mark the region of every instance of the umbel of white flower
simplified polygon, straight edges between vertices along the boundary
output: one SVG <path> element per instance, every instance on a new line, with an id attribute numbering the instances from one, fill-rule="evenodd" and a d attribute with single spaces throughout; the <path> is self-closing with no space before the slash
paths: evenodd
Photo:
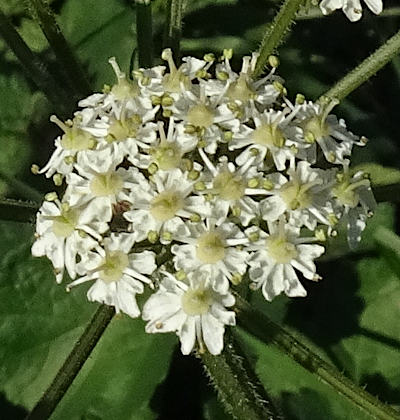
<path id="1" fill-rule="evenodd" d="M 117 76 L 116 84 L 81 101 L 72 119 L 64 122 L 52 115 L 51 119 L 63 132 L 55 141 L 55 151 L 41 171 L 65 193 L 49 192 L 37 216 L 36 239 L 31 250 L 34 256 L 47 256 L 54 266 L 57 282 L 67 281 L 67 291 L 79 284 L 91 282 L 87 299 L 104 303 L 134 318 L 142 314 L 148 333 L 174 332 L 179 336 L 183 354 L 196 350 L 218 354 L 222 351 L 225 325 L 235 325 L 235 294 L 238 284 L 260 290 L 267 301 L 282 293 L 292 297 L 306 296 L 304 280 L 320 280 L 314 260 L 324 253 L 326 238 L 336 235 L 340 224 L 347 228 L 350 246 L 355 246 L 375 205 L 368 178 L 361 172 L 353 173 L 349 166 L 353 145 L 363 146 L 366 141 L 348 131 L 345 122 L 330 113 L 337 102 L 309 103 L 300 95 L 292 102 L 274 66 L 260 81 L 252 78 L 258 54 L 245 58 L 238 74 L 230 66 L 232 51 L 227 49 L 219 59 L 208 53 L 202 60 L 187 56 L 178 68 L 168 48 L 161 56 L 169 65 L 137 70 L 129 77 L 120 70 L 114 58 L 109 60 Z M 135 296 L 144 293 L 146 287 L 151 294 L 141 310 Z"/>

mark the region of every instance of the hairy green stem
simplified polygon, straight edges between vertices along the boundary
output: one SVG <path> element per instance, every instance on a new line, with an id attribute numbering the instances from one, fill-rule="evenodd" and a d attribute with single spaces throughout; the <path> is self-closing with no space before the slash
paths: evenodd
<path id="1" fill-rule="evenodd" d="M 238 311 L 238 322 L 243 328 L 263 341 L 269 342 L 275 345 L 286 354 L 325 383 L 331 386 L 335 391 L 344 396 L 351 402 L 370 415 L 374 418 L 385 420 L 400 420 L 400 412 L 396 411 L 383 403 L 347 378 L 331 365 L 326 362 L 292 335 L 277 324 L 270 320 L 267 316 L 252 308 L 249 303 L 239 296 L 236 296 L 236 303 Z"/>
<path id="2" fill-rule="evenodd" d="M 147 3 L 149 4 L 143 3 L 145 4 L 136 3 L 136 24 L 137 40 L 137 44 L 139 59 L 139 67 L 151 67 L 153 64 L 153 58 L 152 19 L 152 15 L 151 2 Z"/>
<path id="3" fill-rule="evenodd" d="M 207 374 L 218 393 L 219 398 L 227 412 L 235 419 L 240 420 L 244 419 L 249 420 L 265 420 L 283 418 L 277 412 L 266 392 L 247 360 L 242 354 L 237 344 L 230 333 L 226 333 L 226 339 L 224 350 L 220 355 L 214 356 L 207 352 L 197 354 L 203 364 Z"/>
<path id="4" fill-rule="evenodd" d="M 59 114 L 65 116 L 69 114 L 73 109 L 74 105 L 70 98 L 64 90 L 58 86 L 55 80 L 49 72 L 45 64 L 41 61 L 39 57 L 33 53 L 5 15 L 0 11 L 0 35 L 8 45 L 22 65 L 27 77 L 34 82 L 37 87 L 42 91 L 53 105 Z"/>
<path id="5" fill-rule="evenodd" d="M 167 25 L 165 35 L 164 44 L 164 48 L 168 47 L 172 49 L 173 53 L 175 59 L 179 59 L 180 53 L 180 42 L 182 30 L 182 23 L 183 15 L 186 3 L 186 0 L 168 0 L 168 6 Z"/>
<path id="6" fill-rule="evenodd" d="M 90 322 L 81 336 L 77 341 L 74 347 L 51 384 L 33 409 L 28 415 L 25 420 L 47 420 L 51 415 L 69 388 L 75 378 L 86 361 L 112 319 L 115 312 L 114 307 L 101 305 L 96 312 Z"/>
<path id="7" fill-rule="evenodd" d="M 274 53 L 276 49 L 284 39 L 294 23 L 296 15 L 300 7 L 304 2 L 304 0 L 285 0 L 278 13 L 275 17 L 273 21 L 268 27 L 265 33 L 259 48 L 259 55 L 253 76 L 257 77 L 261 75 L 268 61 L 269 56 Z"/>
<path id="8" fill-rule="evenodd" d="M 341 101 L 362 84 L 368 80 L 396 56 L 400 51 L 400 31 L 399 31 L 359 65 L 339 81 L 327 92 L 320 98 L 326 97 L 331 99 L 335 98 Z"/>
<path id="9" fill-rule="evenodd" d="M 46 0 L 27 0 L 28 5 L 32 15 L 39 23 L 43 32 L 56 56 L 58 64 L 60 65 L 67 78 L 70 85 L 74 90 L 78 98 L 89 95 L 92 91 L 91 87 L 81 67 L 68 43 L 62 33 L 58 25 L 54 14 L 48 4 Z"/>
<path id="10" fill-rule="evenodd" d="M 33 223 L 35 215 L 39 208 L 38 204 L 34 202 L 17 200 L 5 198 L 1 198 L 0 201 L 0 220 L 29 223 Z"/>

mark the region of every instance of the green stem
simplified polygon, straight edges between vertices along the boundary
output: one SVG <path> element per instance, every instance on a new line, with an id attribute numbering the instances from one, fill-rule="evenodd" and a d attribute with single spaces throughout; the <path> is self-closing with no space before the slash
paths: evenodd
<path id="1" fill-rule="evenodd" d="M 46 0 L 28 0 L 28 5 L 32 13 L 32 16 L 37 20 L 41 27 L 43 32 L 56 56 L 58 64 L 60 65 L 66 75 L 71 86 L 79 98 L 89 95 L 92 91 L 89 83 L 84 73 L 71 48 L 70 48 L 57 23 L 54 15 Z"/>
<path id="2" fill-rule="evenodd" d="M 113 307 L 101 305 L 96 312 L 82 335 L 77 341 L 74 347 L 51 384 L 33 409 L 28 415 L 25 420 L 47 420 L 51 415 L 69 388 L 75 378 L 86 361 L 112 319 L 115 312 Z"/>
<path id="3" fill-rule="evenodd" d="M 220 355 L 214 356 L 207 352 L 196 355 L 201 359 L 207 374 L 217 391 L 219 398 L 227 412 L 235 419 L 240 420 L 244 419 L 249 420 L 262 420 L 282 418 L 277 412 L 270 399 L 267 395 L 262 385 L 248 362 L 241 354 L 242 353 L 231 335 L 226 333 L 227 338 L 225 343 L 224 350 Z"/>
<path id="4" fill-rule="evenodd" d="M 385 420 L 400 420 L 400 413 L 386 405 L 344 376 L 335 368 L 322 359 L 294 337 L 294 336 L 272 321 L 266 316 L 251 307 L 250 304 L 239 296 L 236 296 L 236 304 L 239 312 L 238 317 L 239 324 L 247 331 L 251 333 L 263 341 L 271 342 L 300 365 L 315 375 L 321 380 L 332 387 L 335 391 L 346 397 L 349 401 L 363 410 L 374 418 Z"/>
<path id="5" fill-rule="evenodd" d="M 20 194 L 22 199 L 33 200 L 33 201 L 42 202 L 44 197 L 45 196 L 29 185 L 15 178 L 8 175 L 4 172 L 0 170 L 0 178 L 10 187 L 11 187 L 14 192 Z"/>
<path id="6" fill-rule="evenodd" d="M 272 23 L 268 27 L 265 33 L 259 48 L 259 55 L 253 76 L 257 77 L 261 75 L 268 61 L 269 56 L 274 53 L 276 49 L 284 39 L 294 23 L 296 15 L 300 7 L 304 2 L 304 0 L 286 0 L 275 17 Z"/>
<path id="7" fill-rule="evenodd" d="M 136 23 L 137 41 L 139 60 L 139 67 L 151 67 L 153 64 L 153 58 L 152 19 L 152 15 L 151 2 L 147 4 L 136 3 Z"/>
<path id="8" fill-rule="evenodd" d="M 64 116 L 69 115 L 74 105 L 64 90 L 59 87 L 49 72 L 45 64 L 32 52 L 5 15 L 0 11 L 0 34 L 22 65 L 28 78 L 32 80 L 35 84 L 46 96 L 53 105 L 59 114 Z"/>
<path id="9" fill-rule="evenodd" d="M 182 23 L 183 15 L 186 3 L 186 0 L 168 0 L 168 14 L 167 19 L 168 21 L 165 36 L 164 44 L 164 48 L 171 48 L 175 59 L 178 60 L 180 55 L 180 42 L 182 30 Z"/>
<path id="10" fill-rule="evenodd" d="M 37 203 L 4 198 L 0 200 L 0 220 L 29 223 L 33 223 L 35 215 L 39 208 Z"/>
<path id="11" fill-rule="evenodd" d="M 397 55 L 400 51 L 400 31 L 399 31 L 359 65 L 338 82 L 326 93 L 323 96 L 331 99 L 335 98 L 341 101 L 352 92 L 374 75 Z"/>

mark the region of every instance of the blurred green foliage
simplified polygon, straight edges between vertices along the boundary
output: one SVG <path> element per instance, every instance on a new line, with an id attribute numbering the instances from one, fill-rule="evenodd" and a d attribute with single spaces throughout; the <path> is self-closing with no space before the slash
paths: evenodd
<path id="1" fill-rule="evenodd" d="M 329 244 L 328 252 L 318 266 L 325 279 L 318 284 L 303 282 L 310 295 L 304 299 L 291 299 L 281 296 L 271 303 L 265 302 L 259 294 L 253 294 L 252 303 L 278 322 L 289 327 L 323 357 L 372 393 L 391 404 L 400 405 L 400 326 L 400 248 L 398 207 L 384 202 L 371 222 L 359 249 L 350 253 L 344 240 Z M 0 367 L 0 418 L 18 420 L 30 409 L 50 382 L 97 306 L 86 302 L 84 287 L 66 294 L 64 288 L 55 284 L 49 263 L 29 257 L 34 226 L 2 222 L 0 226 Z M 146 336 L 141 321 L 121 317 L 114 320 L 54 415 L 53 419 L 199 419 L 216 420 L 228 418 L 223 412 L 195 359 L 173 351 L 178 339 L 171 335 Z M 313 11 L 299 20 L 287 42 L 280 50 L 280 75 L 285 78 L 291 99 L 299 91 L 314 100 L 397 30 L 400 23 L 400 17 L 375 17 L 365 10 L 363 20 L 351 25 L 340 12 L 325 18 Z M 31 175 L 29 169 L 32 162 L 44 164 L 48 159 L 57 130 L 47 121 L 52 109 L 22 70 L 15 58 L 0 39 L 0 169 L 44 192 L 54 189 L 50 183 Z M 108 63 L 108 57 L 115 56 L 125 72 L 136 49 L 134 2 L 127 0 L 54 0 L 52 4 L 62 30 L 84 66 L 95 89 L 114 82 L 114 75 Z M 354 151 L 354 162 L 370 172 L 375 186 L 400 181 L 399 145 L 397 121 L 400 104 L 400 62 L 399 58 L 350 96 L 336 111 L 354 132 L 370 137 L 368 147 Z M 234 66 L 240 67 L 240 56 L 255 50 L 279 3 L 271 0 L 189 0 L 183 30 L 182 53 L 200 56 L 206 52 L 220 53 L 223 48 L 235 48 Z M 365 415 L 275 349 L 241 332 L 240 340 L 262 381 L 279 403 L 287 419 L 368 419 Z M 29 46 L 45 60 L 55 74 L 62 74 L 38 26 L 28 16 L 23 0 L 0 0 L 0 7 L 12 20 Z M 165 1 L 153 0 L 155 51 L 161 52 Z M 23 198 L 1 182 L 0 194 Z M 397 0 L 386 0 L 385 9 L 396 6 Z"/>

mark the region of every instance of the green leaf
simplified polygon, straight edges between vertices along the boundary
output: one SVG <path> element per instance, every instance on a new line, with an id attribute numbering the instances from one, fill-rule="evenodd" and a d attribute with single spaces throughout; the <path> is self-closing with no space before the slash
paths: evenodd
<path id="1" fill-rule="evenodd" d="M 346 418 L 357 420 L 367 420 L 371 419 L 343 398 L 337 395 L 332 389 L 318 381 L 315 377 L 274 347 L 261 342 L 240 329 L 240 336 L 254 362 L 256 372 L 266 388 L 269 394 L 279 402 L 286 418 L 294 418 L 298 420 L 319 420 L 325 418 L 332 420 L 338 420 Z"/>
<path id="2" fill-rule="evenodd" d="M 98 91 L 106 83 L 110 84 L 116 81 L 114 72 L 108 62 L 109 58 L 115 56 L 122 70 L 127 72 L 129 68 L 129 62 L 132 52 L 135 47 L 135 37 L 134 33 L 135 15 L 132 9 L 124 6 L 123 2 L 116 0 L 88 0 L 84 2 L 77 0 L 69 0 L 63 7 L 58 21 L 65 36 L 81 59 L 82 62 L 88 66 L 89 72 L 94 78 L 94 86 Z"/>
<path id="3" fill-rule="evenodd" d="M 116 317 L 108 328 L 77 378 L 53 415 L 54 420 L 66 420 L 82 418 L 141 420 L 154 419 L 154 414 L 150 405 L 151 399 L 156 388 L 166 376 L 173 348 L 176 341 L 174 336 L 169 334 L 149 335 L 144 332 L 144 323 L 139 320 L 133 320 L 127 317 Z"/>
<path id="4" fill-rule="evenodd" d="M 32 227 L 0 222 L 0 234 L 3 239 L 0 243 L 0 312 L 1 316 L 0 329 L 0 366 L 0 389 L 12 403 L 31 409 L 51 382 L 98 305 L 87 302 L 84 285 L 67 294 L 63 285 L 57 285 L 49 263 L 44 259 L 30 257 L 30 244 L 32 240 Z M 176 338 L 172 335 L 150 335 L 145 333 L 143 322 L 125 317 L 117 317 L 109 327 L 58 408 L 52 418 L 68 420 L 86 418 L 109 419 L 154 419 L 150 405 L 150 401 L 157 385 L 162 381 L 166 374 L 170 357 Z"/>
<path id="5" fill-rule="evenodd" d="M 365 307 L 359 318 L 360 333 L 342 340 L 334 349 L 339 359 L 351 377 L 359 383 L 367 385 L 367 389 L 372 393 L 381 395 L 383 399 L 391 403 L 399 404 L 400 376 L 398 369 L 400 362 L 400 333 L 398 319 L 399 315 L 400 289 L 400 279 L 397 273 L 393 272 L 384 258 L 371 258 L 362 260 L 358 265 L 357 269 L 360 281 L 360 288 L 358 294 L 362 297 Z"/>
<path id="6" fill-rule="evenodd" d="M 27 130 L 31 119 L 35 111 L 35 105 L 42 95 L 38 93 L 32 94 L 26 81 L 16 74 L 7 77 L 5 73 L 0 76 L 0 92 L 2 92 L 2 103 L 0 115 L 0 166 L 3 172 L 10 177 L 16 176 L 21 170 L 29 165 L 31 146 L 27 138 Z M 6 191 L 7 187 L 5 183 L 0 180 L 0 195 Z"/>

